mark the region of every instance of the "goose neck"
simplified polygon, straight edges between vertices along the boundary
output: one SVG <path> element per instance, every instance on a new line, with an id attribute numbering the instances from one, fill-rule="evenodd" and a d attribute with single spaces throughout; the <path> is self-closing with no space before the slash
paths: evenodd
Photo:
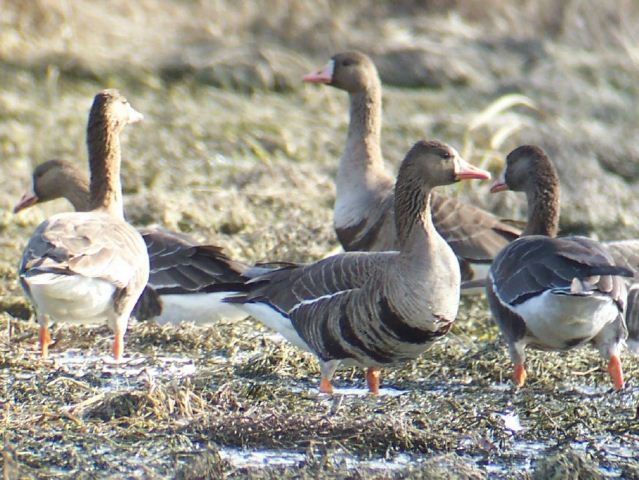
<path id="1" fill-rule="evenodd" d="M 537 183 L 532 190 L 526 192 L 528 204 L 528 219 L 526 228 L 523 235 L 543 235 L 553 237 L 557 236 L 559 222 L 560 210 L 560 205 L 559 192 L 557 186 L 551 183 Z"/>
<path id="2" fill-rule="evenodd" d="M 89 165 L 91 174 L 90 183 L 90 209 L 104 211 L 116 217 L 123 219 L 123 207 L 120 174 L 121 155 L 119 133 L 110 128 L 105 119 L 90 119 L 87 135 L 89 158 Z"/>

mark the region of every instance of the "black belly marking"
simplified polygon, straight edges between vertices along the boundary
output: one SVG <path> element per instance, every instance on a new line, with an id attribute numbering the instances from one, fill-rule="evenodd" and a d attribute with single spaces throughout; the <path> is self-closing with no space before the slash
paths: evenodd
<path id="1" fill-rule="evenodd" d="M 378 301 L 379 311 L 379 317 L 382 324 L 390 334 L 402 342 L 416 344 L 422 344 L 432 342 L 437 338 L 447 333 L 451 327 L 452 321 L 440 318 L 442 326 L 438 330 L 434 331 L 417 328 L 408 324 L 394 311 L 385 297 L 383 297 Z"/>
<path id="2" fill-rule="evenodd" d="M 340 359 L 352 358 L 354 356 L 342 347 L 338 339 L 334 336 L 329 327 L 329 322 L 322 318 L 320 333 L 322 345 L 323 348 L 318 351 L 320 358 L 325 361 Z"/>
<path id="3" fill-rule="evenodd" d="M 340 332 L 343 338 L 347 343 L 360 350 L 367 356 L 379 363 L 393 363 L 395 358 L 382 350 L 378 349 L 375 349 L 364 344 L 352 327 L 351 321 L 346 310 L 346 304 L 342 304 L 340 308 L 340 316 L 339 318 Z"/>

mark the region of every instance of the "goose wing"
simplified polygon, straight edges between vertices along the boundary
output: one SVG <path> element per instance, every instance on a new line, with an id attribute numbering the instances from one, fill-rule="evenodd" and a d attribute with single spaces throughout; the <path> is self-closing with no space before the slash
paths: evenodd
<path id="1" fill-rule="evenodd" d="M 212 245 L 200 245 L 188 236 L 155 228 L 140 231 L 148 249 L 150 266 L 149 286 L 159 294 L 192 293 L 202 293 L 212 291 L 218 284 L 236 282 L 241 281 L 241 274 L 247 267 L 239 262 L 232 261 L 220 247 Z"/>
<path id="2" fill-rule="evenodd" d="M 148 274 L 148 257 L 144 243 L 136 230 L 129 225 L 106 214 L 94 213 L 68 213 L 56 215 L 39 226 L 30 240 L 24 252 L 20 267 L 20 276 L 27 277 L 42 273 L 49 273 L 65 275 L 80 275 L 85 277 L 102 279 L 112 284 L 120 290 L 137 280 L 145 281 Z"/>

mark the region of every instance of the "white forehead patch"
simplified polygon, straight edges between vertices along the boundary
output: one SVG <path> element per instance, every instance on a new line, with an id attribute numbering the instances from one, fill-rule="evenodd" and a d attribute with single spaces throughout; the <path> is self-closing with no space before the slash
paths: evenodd
<path id="1" fill-rule="evenodd" d="M 329 76 L 332 79 L 334 72 L 335 66 L 335 62 L 332 58 L 326 65 L 324 69 L 324 70 Z"/>

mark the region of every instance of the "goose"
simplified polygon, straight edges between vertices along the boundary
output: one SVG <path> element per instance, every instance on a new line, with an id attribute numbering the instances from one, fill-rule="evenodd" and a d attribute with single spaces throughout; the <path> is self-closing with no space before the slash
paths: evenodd
<path id="1" fill-rule="evenodd" d="M 379 393 L 380 367 L 416 358 L 434 341 L 448 332 L 457 314 L 460 289 L 460 269 L 454 253 L 433 226 L 430 209 L 432 188 L 466 179 L 489 179 L 488 173 L 465 162 L 453 148 L 438 141 L 420 141 L 410 149 L 400 167 L 396 187 L 394 217 L 399 239 L 399 251 L 385 252 L 346 252 L 306 265 L 291 265 L 256 277 L 244 283 L 244 290 L 228 297 L 226 301 L 242 306 L 248 314 L 280 333 L 292 344 L 317 356 L 321 369 L 320 393 L 332 393 L 331 378 L 340 364 L 366 367 L 369 392 Z"/>
<path id="2" fill-rule="evenodd" d="M 133 310 L 133 315 L 139 320 L 151 320 L 157 323 L 176 325 L 186 320 L 199 325 L 211 324 L 221 320 L 238 320 L 245 317 L 243 311 L 232 305 L 220 301 L 225 294 L 223 285 L 242 281 L 242 274 L 246 274 L 249 267 L 243 263 L 231 260 L 220 247 L 213 245 L 201 245 L 186 235 L 157 228 L 138 229 L 147 246 L 150 264 L 150 272 L 148 284 Z M 14 207 L 15 214 L 31 206 L 61 198 L 67 199 L 77 212 L 89 212 L 91 203 L 89 181 L 84 173 L 73 163 L 59 159 L 51 159 L 37 166 L 32 173 L 32 186 Z"/>
<path id="3" fill-rule="evenodd" d="M 49 320 L 81 324 L 108 324 L 114 332 L 113 357 L 118 362 L 123 358 L 124 338 L 130 314 L 148 279 L 149 273 L 149 261 L 145 244 L 140 234 L 124 220 L 120 176 L 121 153 L 119 135 L 127 124 L 138 122 L 143 118 L 117 90 L 103 90 L 96 95 L 90 110 L 87 131 L 87 140 L 89 163 L 91 173 L 89 211 L 56 214 L 39 225 L 25 247 L 19 269 L 19 281 L 25 293 L 34 306 L 40 327 L 39 340 L 41 356 L 46 358 L 51 340 L 48 329 Z"/>
<path id="4" fill-rule="evenodd" d="M 616 390 L 623 389 L 624 383 L 619 350 L 627 335 L 624 314 L 626 287 L 622 277 L 632 277 L 632 271 L 616 265 L 611 255 L 602 244 L 584 237 L 574 236 L 555 238 L 558 227 L 560 205 L 558 176 L 555 167 L 543 150 L 537 146 L 525 145 L 514 149 L 507 157 L 505 169 L 500 179 L 491 186 L 491 193 L 509 189 L 525 192 L 528 200 L 528 223 L 521 237 L 507 246 L 497 255 L 490 268 L 486 289 L 490 310 L 508 345 L 511 359 L 514 365 L 514 380 L 517 386 L 523 386 L 526 380 L 525 359 L 525 346 L 546 350 L 565 351 L 590 342 L 608 362 L 608 370 Z"/>
<path id="5" fill-rule="evenodd" d="M 345 91 L 349 94 L 350 108 L 350 119 L 345 148 L 340 159 L 336 181 L 336 197 L 334 207 L 334 226 L 338 239 L 345 251 L 380 251 L 397 250 L 399 244 L 393 216 L 394 178 L 385 170 L 380 141 L 382 114 L 381 101 L 382 87 L 377 70 L 370 58 L 361 52 L 352 51 L 336 54 L 321 71 L 304 75 L 303 82 L 326 84 Z M 520 235 L 519 229 L 500 220 L 491 214 L 479 208 L 433 192 L 431 203 L 432 214 L 435 227 L 452 248 L 459 260 L 463 281 L 485 278 L 490 262 L 501 249 Z"/>

